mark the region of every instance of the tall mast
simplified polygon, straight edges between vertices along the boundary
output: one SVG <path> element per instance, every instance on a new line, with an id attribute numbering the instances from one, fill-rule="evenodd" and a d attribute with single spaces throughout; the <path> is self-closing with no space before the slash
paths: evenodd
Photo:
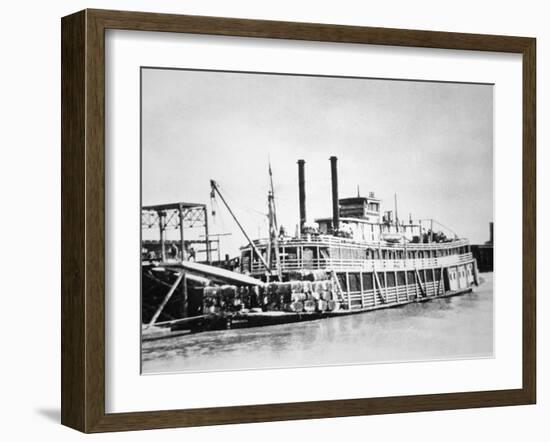
<path id="1" fill-rule="evenodd" d="M 263 257 L 244 229 L 233 212 L 221 193 L 217 184 L 214 180 L 210 180 L 212 192 L 211 195 L 215 192 L 217 193 L 236 223 L 247 240 L 249 244 L 260 260 L 263 265 L 269 273 L 272 273 L 268 265 Z"/>
<path id="2" fill-rule="evenodd" d="M 277 274 L 279 278 L 279 281 L 282 281 L 282 276 L 280 258 L 278 239 L 278 227 L 276 213 L 275 198 L 271 165 L 269 162 L 269 165 L 270 191 L 268 193 L 268 200 L 270 235 L 270 243 L 269 264 L 271 269 L 271 257 L 274 250 L 275 262 Z"/>
<path id="3" fill-rule="evenodd" d="M 272 171 L 270 161 L 269 164 L 270 189 L 273 202 L 273 208 L 272 206 L 274 224 L 276 231 L 278 228 L 275 203 L 274 204 L 275 198 L 274 189 Z"/>

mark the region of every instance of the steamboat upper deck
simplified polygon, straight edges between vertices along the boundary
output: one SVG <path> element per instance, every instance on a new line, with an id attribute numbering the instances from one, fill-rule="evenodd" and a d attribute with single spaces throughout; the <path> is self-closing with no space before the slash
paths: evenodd
<path id="1" fill-rule="evenodd" d="M 277 230 L 273 205 L 273 194 L 270 195 L 270 238 L 253 240 L 241 248 L 240 271 L 258 277 L 276 273 L 280 278 L 291 272 L 310 270 L 325 270 L 329 272 L 349 272 L 402 271 L 420 269 L 439 269 L 472 262 L 472 256 L 468 240 L 458 238 L 454 231 L 450 237 L 440 231 L 434 231 L 434 221 L 429 219 L 429 226 L 422 225 L 422 220 L 413 221 L 411 214 L 407 221 L 399 220 L 397 213 L 397 200 L 394 211 L 381 212 L 381 201 L 371 191 L 365 198 L 358 193 L 356 197 L 339 199 L 336 157 L 331 157 L 333 217 L 316 219 L 316 226 L 308 226 L 306 222 L 304 160 L 298 160 L 300 216 L 299 233 L 291 237 Z"/>
<path id="2" fill-rule="evenodd" d="M 375 271 L 388 270 L 403 270 L 417 268 L 433 268 L 444 267 L 457 263 L 471 262 L 472 258 L 469 241 L 465 239 L 460 239 L 439 243 L 410 243 L 398 244 L 381 241 L 375 242 L 360 241 L 328 235 L 304 235 L 299 238 L 283 238 L 278 241 L 281 272 L 287 272 L 305 270 L 345 271 L 350 270 Z M 265 267 L 250 245 L 241 249 L 241 272 L 259 276 L 265 273 Z M 270 246 L 269 239 L 254 240 L 257 250 L 267 258 Z"/>

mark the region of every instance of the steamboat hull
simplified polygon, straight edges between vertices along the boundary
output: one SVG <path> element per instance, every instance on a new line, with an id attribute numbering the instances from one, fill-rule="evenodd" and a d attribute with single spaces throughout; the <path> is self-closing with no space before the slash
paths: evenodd
<path id="1" fill-rule="evenodd" d="M 434 299 L 456 296 L 471 292 L 472 288 L 455 291 L 451 291 L 441 295 L 411 300 L 399 301 L 394 303 L 362 308 L 351 310 L 343 310 L 332 312 L 327 311 L 319 312 L 302 312 L 298 313 L 288 312 L 239 313 L 232 315 L 209 315 L 189 321 L 183 321 L 179 324 L 173 324 L 170 328 L 170 332 L 185 331 L 195 333 L 209 331 L 229 329 L 239 329 L 279 325 L 332 318 L 366 313 L 371 311 L 392 308 L 396 308 L 416 302 L 428 302 Z M 156 338 L 151 334 L 150 339 L 152 340 Z M 171 333 L 170 338 L 177 334 Z M 158 335 L 164 335 L 164 333 L 158 333 Z"/>
<path id="2" fill-rule="evenodd" d="M 191 280 L 186 286 L 187 294 L 179 293 L 170 300 L 174 310 L 179 306 L 186 316 L 175 319 L 177 310 L 170 319 L 157 323 L 155 327 L 145 327 L 143 336 L 145 340 L 174 336 L 181 333 L 194 333 L 215 330 L 260 327 L 308 321 L 365 313 L 375 310 L 398 307 L 417 302 L 427 302 L 434 299 L 455 296 L 470 292 L 478 282 L 476 261 L 468 254 L 462 257 L 455 256 L 425 261 L 424 266 L 414 261 L 393 262 L 392 266 L 382 261 L 368 263 L 363 271 L 356 268 L 323 270 L 285 273 L 286 278 L 301 275 L 299 279 L 290 279 L 282 283 L 264 283 L 260 286 L 242 285 L 221 286 L 209 289 L 194 287 Z M 176 265 L 168 265 L 162 271 L 168 274 L 177 274 L 181 269 Z M 214 290 L 217 294 L 214 302 L 208 295 L 207 290 Z M 317 289 L 320 283 L 325 290 Z"/>

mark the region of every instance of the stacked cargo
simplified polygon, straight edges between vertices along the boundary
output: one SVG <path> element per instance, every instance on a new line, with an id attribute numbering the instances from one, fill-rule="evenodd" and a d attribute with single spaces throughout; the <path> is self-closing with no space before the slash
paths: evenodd
<path id="1" fill-rule="evenodd" d="M 203 299 L 204 312 L 212 314 L 243 312 L 254 310 L 258 311 L 307 312 L 307 313 L 337 311 L 341 308 L 341 302 L 335 290 L 335 286 L 331 280 L 315 280 L 311 281 L 306 279 L 286 282 L 272 282 L 260 287 L 252 286 L 244 286 L 238 287 L 230 285 L 215 287 L 205 287 Z"/>
<path id="2" fill-rule="evenodd" d="M 340 309 L 340 302 L 332 281 L 328 280 L 308 281 L 310 280 L 297 280 L 292 282 L 280 283 L 272 283 L 267 286 L 267 297 L 269 302 L 264 305 L 266 311 L 280 310 L 290 312 L 314 312 L 335 311 Z"/>
<path id="3" fill-rule="evenodd" d="M 339 297 L 336 292 L 334 283 L 328 279 L 323 281 L 315 281 L 311 283 L 311 292 L 308 293 L 308 300 L 304 306 L 306 311 L 311 311 L 314 303 L 315 311 L 335 311 L 339 310 L 341 306 Z"/>

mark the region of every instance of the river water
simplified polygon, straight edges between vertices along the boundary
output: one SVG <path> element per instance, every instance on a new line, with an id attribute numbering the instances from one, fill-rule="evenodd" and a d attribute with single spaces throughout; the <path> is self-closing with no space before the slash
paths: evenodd
<path id="1" fill-rule="evenodd" d="M 245 329 L 208 332 L 180 336 L 157 341 L 145 342 L 142 347 L 142 373 L 152 373 L 194 371 L 209 371 L 353 364 L 493 357 L 493 273 L 483 273 L 480 287 L 475 287 L 472 293 L 394 308 L 341 317 L 298 323 Z"/>

